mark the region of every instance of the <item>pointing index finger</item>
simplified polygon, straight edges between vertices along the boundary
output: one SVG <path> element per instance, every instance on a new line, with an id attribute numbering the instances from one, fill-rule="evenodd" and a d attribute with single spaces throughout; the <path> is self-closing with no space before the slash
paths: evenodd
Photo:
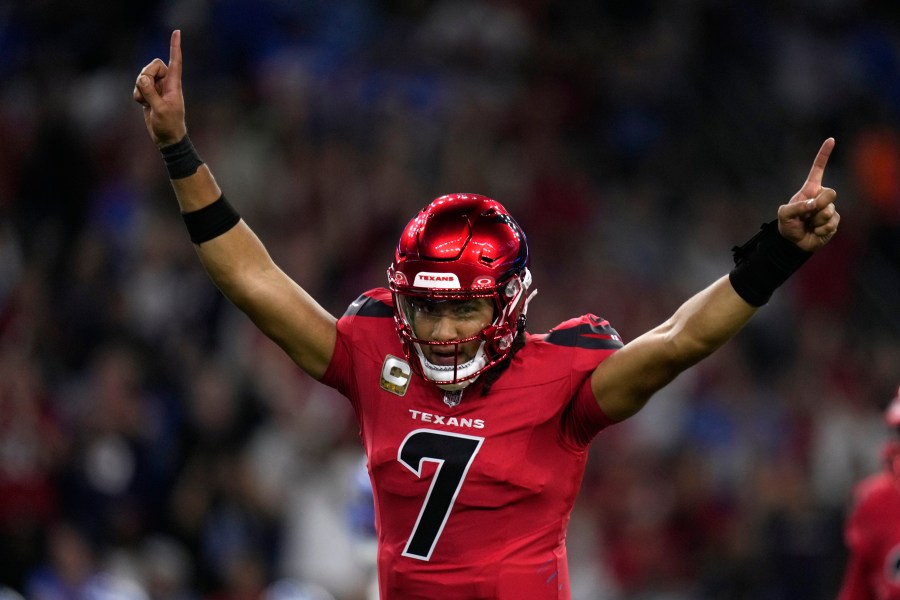
<path id="1" fill-rule="evenodd" d="M 170 75 L 172 74 L 176 80 L 180 81 L 182 72 L 181 32 L 180 30 L 174 30 L 171 36 L 170 45 L 170 53 L 168 66 Z"/>
<path id="2" fill-rule="evenodd" d="M 823 179 L 825 168 L 831 153 L 835 145 L 835 139 L 830 137 L 823 142 L 819 150 L 809 174 L 804 189 L 814 185 L 816 191 L 820 188 Z"/>

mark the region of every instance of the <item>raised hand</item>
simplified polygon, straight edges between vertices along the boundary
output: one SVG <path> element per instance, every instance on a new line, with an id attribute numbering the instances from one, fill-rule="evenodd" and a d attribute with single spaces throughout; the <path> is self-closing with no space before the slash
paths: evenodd
<path id="1" fill-rule="evenodd" d="M 806 181 L 787 203 L 778 208 L 778 228 L 781 235 L 805 251 L 812 252 L 824 246 L 835 235 L 841 217 L 835 207 L 836 193 L 833 189 L 821 186 L 826 165 L 836 142 L 833 138 L 828 138 L 821 146 Z"/>
<path id="2" fill-rule="evenodd" d="M 182 69 L 181 30 L 174 30 L 171 36 L 169 60 L 167 64 L 157 57 L 141 70 L 137 78 L 132 98 L 142 106 L 145 124 L 152 140 L 160 147 L 178 142 L 186 135 L 185 106 L 182 91 Z"/>

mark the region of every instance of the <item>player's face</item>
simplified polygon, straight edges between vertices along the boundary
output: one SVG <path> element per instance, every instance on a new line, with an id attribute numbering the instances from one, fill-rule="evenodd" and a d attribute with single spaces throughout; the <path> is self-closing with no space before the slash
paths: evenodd
<path id="1" fill-rule="evenodd" d="M 493 319 L 493 304 L 491 300 L 484 298 L 477 299 L 436 301 L 414 299 L 410 302 L 412 310 L 411 323 L 417 338 L 426 341 L 448 342 L 474 336 L 491 323 Z M 464 363 L 474 357 L 480 344 L 478 339 L 458 345 L 441 345 L 437 346 L 421 345 L 426 359 L 435 365 L 448 366 Z"/>

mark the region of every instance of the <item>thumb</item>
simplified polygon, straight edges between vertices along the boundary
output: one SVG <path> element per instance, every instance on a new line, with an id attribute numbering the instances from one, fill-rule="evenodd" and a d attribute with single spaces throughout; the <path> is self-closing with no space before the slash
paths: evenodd
<path id="1" fill-rule="evenodd" d="M 780 206 L 778 212 L 778 217 L 780 221 L 787 221 L 791 219 L 801 217 L 816 210 L 816 198 L 811 198 L 798 202 L 793 202 Z"/>
<path id="2" fill-rule="evenodd" d="M 161 99 L 152 79 L 148 75 L 142 74 L 137 78 L 136 85 L 137 91 L 141 98 L 140 102 L 154 110 L 158 108 Z"/>

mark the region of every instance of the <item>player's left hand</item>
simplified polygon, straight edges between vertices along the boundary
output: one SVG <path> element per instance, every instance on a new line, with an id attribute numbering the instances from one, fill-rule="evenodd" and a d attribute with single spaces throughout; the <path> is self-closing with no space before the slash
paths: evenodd
<path id="1" fill-rule="evenodd" d="M 814 161 L 807 180 L 800 189 L 786 204 L 780 206 L 778 210 L 778 226 L 780 234 L 805 251 L 813 252 L 827 244 L 837 231 L 840 218 L 835 206 L 836 193 L 833 189 L 821 186 L 828 159 L 835 145 L 834 138 L 828 138 L 822 145 Z"/>

